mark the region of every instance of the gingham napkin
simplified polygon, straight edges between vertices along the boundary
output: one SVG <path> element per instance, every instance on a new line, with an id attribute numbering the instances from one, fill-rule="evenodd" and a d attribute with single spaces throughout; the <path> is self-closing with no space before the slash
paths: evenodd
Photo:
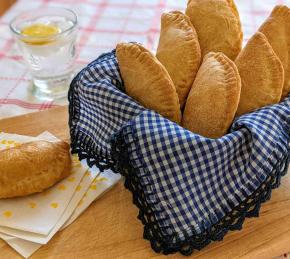
<path id="1" fill-rule="evenodd" d="M 135 203 L 140 209 L 139 218 L 144 225 L 144 237 L 150 240 L 153 249 L 158 252 L 171 253 L 179 251 L 184 254 L 191 254 L 194 249 L 201 249 L 213 240 L 221 240 L 229 230 L 241 229 L 245 217 L 258 216 L 261 203 L 269 199 L 272 189 L 279 186 L 281 176 L 287 172 L 289 156 L 290 96 L 278 104 L 260 109 L 252 113 L 237 118 L 227 135 L 218 139 L 209 139 L 193 133 L 166 119 L 153 111 L 145 109 L 124 93 L 115 52 L 113 51 L 101 56 L 80 72 L 72 82 L 69 93 L 70 130 L 72 143 L 72 151 L 88 161 L 90 165 L 97 165 L 102 169 L 110 168 L 126 176 L 125 186 L 132 191 Z"/>
<path id="2" fill-rule="evenodd" d="M 88 167 L 85 161 L 80 162 L 77 157 L 73 156 L 73 166 L 80 176 L 80 180 L 77 182 L 77 176 L 73 174 L 45 192 L 21 198 L 4 200 L 0 200 L 0 211 L 4 211 L 3 216 L 8 210 L 11 214 L 9 218 L 19 215 L 14 220 L 17 227 L 21 223 L 29 227 L 14 228 L 11 223 L 9 227 L 0 225 L 0 237 L 24 257 L 28 257 L 45 244 L 55 235 L 58 230 L 63 229 L 76 220 L 79 215 L 96 199 L 101 196 L 104 192 L 108 190 L 120 179 L 120 175 L 113 174 L 110 170 L 100 173 L 100 171 L 96 166 L 88 171 Z M 43 205 L 46 201 L 41 197 L 55 197 L 60 205 L 61 191 L 65 191 L 69 190 L 68 184 L 78 182 L 74 187 L 67 205 L 53 225 L 51 229 L 45 233 L 40 233 L 34 222 L 38 222 L 44 226 L 47 226 L 48 217 L 52 217 Z M 16 146 L 24 142 L 33 141 L 41 139 L 51 141 L 58 140 L 47 131 L 36 138 L 12 134 L 0 133 L 0 145 L 7 147 Z M 41 209 L 42 214 L 30 210 L 26 213 L 27 203 L 30 209 Z M 17 203 L 18 207 L 15 211 L 14 203 Z M 21 216 L 16 212 L 22 210 Z M 42 215 L 46 213 L 48 215 Z"/>

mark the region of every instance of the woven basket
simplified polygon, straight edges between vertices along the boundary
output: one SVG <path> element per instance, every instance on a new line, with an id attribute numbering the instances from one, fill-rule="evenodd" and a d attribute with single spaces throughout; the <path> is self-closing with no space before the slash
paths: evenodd
<path id="1" fill-rule="evenodd" d="M 78 154 L 81 159 L 86 159 L 90 166 L 97 165 L 101 170 L 110 169 L 125 176 L 125 186 L 133 193 L 133 201 L 139 208 L 139 218 L 144 225 L 144 238 L 149 240 L 154 251 L 166 254 L 180 252 L 185 255 L 191 254 L 194 249 L 201 249 L 212 241 L 221 240 L 229 230 L 240 230 L 246 217 L 258 216 L 261 203 L 269 199 L 272 189 L 279 186 L 281 177 L 286 173 L 289 163 L 290 96 L 279 104 L 262 108 L 252 113 L 236 118 L 228 134 L 218 139 L 209 139 L 188 131 L 158 114 L 143 107 L 125 93 L 114 50 L 101 56 L 85 68 L 76 76 L 71 84 L 69 94 L 69 120 L 72 152 Z"/>

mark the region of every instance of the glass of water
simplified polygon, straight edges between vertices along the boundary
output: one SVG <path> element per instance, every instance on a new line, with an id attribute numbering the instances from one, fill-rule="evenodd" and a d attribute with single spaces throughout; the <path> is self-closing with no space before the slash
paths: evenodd
<path id="1" fill-rule="evenodd" d="M 10 28 L 16 38 L 16 41 L 32 75 L 33 85 L 33 94 L 40 99 L 49 99 L 49 100 L 61 98 L 66 96 L 68 88 L 73 76 L 74 64 L 76 56 L 76 52 L 75 47 L 77 31 L 77 17 L 75 13 L 69 9 L 59 8 L 47 8 L 43 9 L 35 9 L 22 13 L 10 22 Z"/>

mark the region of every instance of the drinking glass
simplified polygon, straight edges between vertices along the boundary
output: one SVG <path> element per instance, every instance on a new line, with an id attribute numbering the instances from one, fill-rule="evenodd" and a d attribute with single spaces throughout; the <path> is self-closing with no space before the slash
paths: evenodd
<path id="1" fill-rule="evenodd" d="M 75 48 L 77 32 L 77 16 L 73 11 L 63 8 L 54 8 L 50 8 L 36 9 L 24 12 L 12 20 L 10 24 L 10 28 L 16 39 L 17 44 L 22 54 L 24 59 L 28 66 L 32 76 L 33 87 L 32 88 L 33 94 L 40 99 L 54 99 L 66 97 L 68 88 L 73 76 L 74 65 L 76 57 L 76 52 Z"/>

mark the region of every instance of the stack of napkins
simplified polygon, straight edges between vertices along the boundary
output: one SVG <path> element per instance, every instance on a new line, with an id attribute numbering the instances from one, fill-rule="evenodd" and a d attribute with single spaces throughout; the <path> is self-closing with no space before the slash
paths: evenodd
<path id="1" fill-rule="evenodd" d="M 48 242 L 57 232 L 70 224 L 97 198 L 116 183 L 121 177 L 108 170 L 102 173 L 96 168 L 89 169 L 84 161 L 80 162 L 76 156 L 72 156 L 73 164 L 72 172 L 68 177 L 49 189 L 41 193 L 19 198 L 7 199 L 0 199 L 0 237 L 24 257 L 26 258 L 32 255 L 35 251 Z M 0 133 L 0 150 L 7 148 L 14 147 L 22 143 L 39 140 L 58 141 L 51 133 L 46 132 L 37 137 L 31 137 L 4 133 Z"/>

